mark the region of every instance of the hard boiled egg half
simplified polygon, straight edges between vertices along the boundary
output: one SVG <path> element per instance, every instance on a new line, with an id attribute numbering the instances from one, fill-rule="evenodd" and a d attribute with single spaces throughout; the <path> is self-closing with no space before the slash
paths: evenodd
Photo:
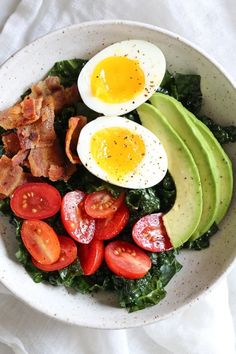
<path id="1" fill-rule="evenodd" d="M 111 45 L 101 51 L 89 60 L 80 73 L 78 80 L 78 88 L 82 99 L 86 105 L 95 111 L 107 115 L 123 115 L 131 111 L 146 101 L 156 90 L 159 86 L 164 76 L 166 69 L 166 63 L 165 58 L 161 50 L 155 45 L 146 41 L 140 40 L 126 40 Z"/>
<path id="2" fill-rule="evenodd" d="M 165 176 L 167 169 L 167 156 L 165 150 L 156 136 L 150 131 L 141 125 L 123 117 L 111 116 L 104 116 L 93 120 L 82 128 L 78 141 L 77 150 L 79 157 L 84 166 L 93 174 L 103 180 L 116 185 L 127 188 L 145 188 L 150 187 L 160 182 Z"/>

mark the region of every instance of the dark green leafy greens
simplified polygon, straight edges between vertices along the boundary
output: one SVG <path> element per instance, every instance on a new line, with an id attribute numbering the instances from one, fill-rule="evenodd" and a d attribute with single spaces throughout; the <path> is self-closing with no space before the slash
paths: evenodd
<path id="1" fill-rule="evenodd" d="M 202 95 L 200 85 L 200 81 L 201 79 L 199 75 L 187 74 L 178 74 L 180 73 L 170 74 L 167 70 L 165 76 L 161 84 L 159 91 L 174 97 L 184 105 L 190 111 L 195 114 L 199 113 L 201 108 L 202 102 Z"/>
<path id="2" fill-rule="evenodd" d="M 84 65 L 86 64 L 87 60 L 81 59 L 73 59 L 69 60 L 66 60 L 58 62 L 57 61 L 48 73 L 47 76 L 58 76 L 60 79 L 61 84 L 66 87 L 70 86 L 75 83 L 76 83 L 78 76 Z"/>
<path id="3" fill-rule="evenodd" d="M 220 144 L 224 144 L 234 142 L 236 142 L 236 126 L 223 126 L 216 123 L 210 118 L 204 115 L 199 115 L 198 118 L 199 119 L 208 127 L 215 136 L 217 140 L 218 140 Z"/>
<path id="4" fill-rule="evenodd" d="M 219 230 L 217 225 L 214 223 L 211 227 L 207 232 L 197 239 L 193 241 L 187 241 L 183 246 L 183 248 L 191 249 L 196 250 L 201 250 L 209 247 L 210 243 L 210 238 Z"/>
<path id="5" fill-rule="evenodd" d="M 182 267 L 176 259 L 175 255 L 175 251 L 168 251 L 170 252 L 158 253 L 151 253 L 152 267 L 145 277 L 135 280 L 127 280 L 121 277 L 113 276 L 113 280 L 115 289 L 118 293 L 120 305 L 127 308 L 131 312 L 139 310 L 156 304 L 165 297 L 166 293 L 164 288 L 175 274 L 179 271 Z"/>

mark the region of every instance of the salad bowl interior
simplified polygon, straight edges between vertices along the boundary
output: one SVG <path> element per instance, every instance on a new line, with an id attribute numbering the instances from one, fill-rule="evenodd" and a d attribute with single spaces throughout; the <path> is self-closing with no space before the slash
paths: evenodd
<path id="1" fill-rule="evenodd" d="M 182 250 L 177 257 L 183 267 L 167 286 L 167 296 L 157 305 L 132 313 L 117 307 L 116 298 L 112 294 L 100 292 L 92 296 L 71 292 L 62 287 L 54 287 L 50 285 L 34 283 L 25 270 L 15 259 L 15 252 L 17 248 L 13 227 L 9 223 L 7 217 L 1 216 L 0 229 L 0 280 L 8 289 L 20 299 L 40 312 L 68 323 L 97 328 L 127 328 L 148 324 L 173 314 L 181 308 L 197 300 L 199 296 L 208 291 L 231 266 L 236 256 L 236 240 L 235 236 L 236 224 L 235 212 L 236 206 L 236 198 L 234 193 L 231 206 L 217 233 L 211 240 L 210 247 L 200 252 L 191 250 Z M 57 61 L 75 58 L 81 58 L 88 59 L 100 50 L 109 45 L 118 41 L 129 39 L 141 39 L 149 41 L 157 45 L 164 53 L 169 71 L 190 74 L 199 74 L 201 78 L 201 87 L 203 95 L 203 112 L 211 117 L 217 122 L 224 125 L 235 125 L 236 99 L 236 91 L 234 85 L 224 72 L 222 68 L 201 51 L 188 42 L 171 33 L 153 26 L 132 22 L 116 21 L 86 23 L 65 28 L 52 33 L 35 41 L 11 57 L 0 69 L 0 111 L 16 102 L 24 91 L 36 82 L 42 79 L 53 65 Z M 236 144 L 228 144 L 226 148 L 233 165 L 234 173 L 236 164 Z"/>

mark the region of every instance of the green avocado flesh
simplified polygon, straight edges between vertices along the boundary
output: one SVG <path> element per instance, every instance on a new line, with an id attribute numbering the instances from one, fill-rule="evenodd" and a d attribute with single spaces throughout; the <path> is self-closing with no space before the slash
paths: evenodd
<path id="1" fill-rule="evenodd" d="M 199 172 L 202 189 L 203 203 L 203 207 L 200 221 L 198 226 L 192 235 L 189 235 L 193 240 L 204 234 L 213 224 L 216 218 L 217 205 L 219 204 L 219 186 L 217 189 L 217 181 L 218 183 L 217 174 L 218 174 L 217 165 L 214 156 L 207 140 L 194 123 L 192 119 L 189 119 L 187 112 L 181 103 L 180 103 L 174 98 L 160 93 L 156 93 L 151 97 L 150 101 L 165 117 L 168 122 L 175 130 L 187 146 L 190 151 L 197 166 Z"/>
<path id="2" fill-rule="evenodd" d="M 219 196 L 217 205 L 216 206 L 215 221 L 218 225 L 224 217 L 229 207 L 232 198 L 233 190 L 233 177 L 232 164 L 229 158 L 223 149 L 220 144 L 206 125 L 199 120 L 190 112 L 184 108 L 185 112 L 187 113 L 189 118 L 199 130 L 203 136 L 209 143 L 209 144 L 214 161 L 215 159 L 216 170 L 215 177 Z M 208 193 L 208 199 L 210 196 Z"/>
<path id="3" fill-rule="evenodd" d="M 170 211 L 163 216 L 163 221 L 172 244 L 176 248 L 180 246 L 189 239 L 190 236 L 194 233 L 198 226 L 201 218 L 203 205 L 202 200 L 202 190 L 199 172 L 193 157 L 190 151 L 184 142 L 169 123 L 165 116 L 160 111 L 150 104 L 144 103 L 137 109 L 142 125 L 153 132 L 158 138 L 164 147 L 168 158 L 168 169 L 175 182 L 176 188 L 176 199 L 174 205 Z"/>

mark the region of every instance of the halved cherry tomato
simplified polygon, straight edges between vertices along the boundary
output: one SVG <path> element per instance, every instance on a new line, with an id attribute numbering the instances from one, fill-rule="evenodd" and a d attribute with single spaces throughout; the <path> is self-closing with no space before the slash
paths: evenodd
<path id="1" fill-rule="evenodd" d="M 54 215 L 60 210 L 61 202 L 61 198 L 60 194 L 56 188 L 46 183 L 26 183 L 16 188 L 14 192 L 11 197 L 10 204 L 11 208 L 15 215 L 25 219 L 44 219 L 50 217 Z"/>
<path id="2" fill-rule="evenodd" d="M 119 208 L 124 200 L 125 194 L 123 191 L 118 198 L 114 198 L 108 191 L 104 190 L 100 191 L 94 192 L 88 195 L 85 200 L 85 210 L 87 214 L 94 218 L 105 218 L 109 217 L 115 213 Z"/>
<path id="3" fill-rule="evenodd" d="M 102 240 L 107 240 L 112 238 L 116 236 L 120 233 L 127 223 L 129 218 L 129 211 L 126 205 L 122 204 L 120 208 L 111 216 L 109 218 L 103 219 L 98 219 L 96 220 L 95 233 L 94 237 L 97 239 Z"/>
<path id="4" fill-rule="evenodd" d="M 151 261 L 147 254 L 136 246 L 128 242 L 124 241 L 113 241 L 106 246 L 105 251 L 105 260 L 109 269 L 117 275 L 129 279 L 137 279 L 145 276 L 151 267 Z"/>
<path id="5" fill-rule="evenodd" d="M 34 259 L 38 262 L 42 264 L 48 265 L 54 263 L 59 259 L 60 253 L 60 243 L 56 234 L 52 227 L 43 221 L 39 220 L 25 220 L 22 225 L 21 232 L 21 237 L 24 244 L 28 251 Z"/>
<path id="6" fill-rule="evenodd" d="M 160 213 L 153 214 L 147 215 L 138 220 L 134 226 L 132 232 L 132 236 L 136 244 L 142 248 L 149 251 L 154 252 L 161 252 L 166 251 L 173 248 L 173 247 L 167 234 L 163 222 L 162 218 L 163 214 Z"/>
<path id="7" fill-rule="evenodd" d="M 77 190 L 75 191 L 69 192 L 63 197 L 61 209 L 61 216 L 63 224 L 68 234 L 72 237 L 78 242 L 87 244 L 93 239 L 95 231 L 95 220 L 88 215 L 86 213 L 84 209 L 84 199 L 86 195 L 81 191 Z"/>
<path id="8" fill-rule="evenodd" d="M 38 262 L 33 258 L 32 259 L 32 263 L 38 268 L 44 271 L 53 271 L 62 269 L 73 263 L 77 256 L 77 247 L 75 243 L 71 238 L 63 236 L 59 236 L 60 247 L 61 249 L 59 258 L 55 263 L 48 265 L 42 264 Z"/>
<path id="9" fill-rule="evenodd" d="M 104 256 L 104 247 L 103 242 L 99 240 L 93 239 L 90 243 L 86 245 L 84 244 L 80 244 L 78 248 L 78 254 L 81 266 L 85 275 L 90 275 L 96 272 L 100 266 L 103 260 Z"/>

